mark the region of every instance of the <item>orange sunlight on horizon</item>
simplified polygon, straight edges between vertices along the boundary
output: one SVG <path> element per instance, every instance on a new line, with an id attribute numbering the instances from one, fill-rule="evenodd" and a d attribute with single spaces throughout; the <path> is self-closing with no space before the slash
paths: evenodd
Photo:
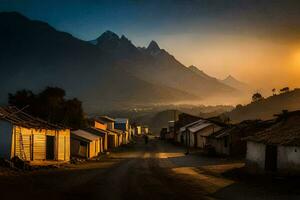
<path id="1" fill-rule="evenodd" d="M 191 34 L 185 35 L 178 35 L 163 37 L 161 38 L 162 48 L 166 49 L 172 54 L 181 62 L 187 66 L 194 65 L 209 75 L 222 79 L 226 78 L 228 75 L 232 75 L 241 81 L 247 83 L 255 89 L 269 90 L 273 88 L 278 88 L 288 86 L 292 88 L 300 86 L 300 47 L 296 51 L 293 43 L 284 41 L 274 40 L 266 38 L 258 38 L 246 36 L 217 34 L 205 34 L 201 35 Z"/>

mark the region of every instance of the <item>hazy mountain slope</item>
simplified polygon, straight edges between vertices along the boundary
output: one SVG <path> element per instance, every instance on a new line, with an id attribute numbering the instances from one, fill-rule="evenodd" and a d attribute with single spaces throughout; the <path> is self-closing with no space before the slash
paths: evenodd
<path id="1" fill-rule="evenodd" d="M 246 92 L 251 91 L 251 90 L 250 86 L 245 83 L 242 82 L 233 77 L 233 76 L 230 75 L 223 80 L 221 80 L 222 83 L 234 88 L 238 89 L 238 90 Z"/>
<path id="2" fill-rule="evenodd" d="M 78 39 L 67 33 L 57 31 L 46 23 L 31 20 L 17 13 L 0 13 L 0 85 L 1 101 L 5 100 L 8 92 L 13 92 L 18 89 L 28 88 L 29 89 L 38 90 L 48 85 L 60 86 L 67 90 L 68 95 L 78 97 L 84 101 L 85 107 L 94 109 L 99 107 L 104 108 L 108 108 L 108 106 L 115 106 L 145 103 L 154 103 L 167 102 L 193 98 L 195 97 L 179 90 L 164 86 L 147 82 L 129 74 L 116 65 L 119 64 L 113 60 L 114 57 L 108 52 L 104 51 L 89 43 Z"/>
<path id="3" fill-rule="evenodd" d="M 208 75 L 198 68 L 196 66 L 192 65 L 188 67 L 189 69 L 198 75 L 205 79 L 209 80 L 216 81 L 217 79 Z"/>
<path id="4" fill-rule="evenodd" d="M 102 51 L 106 52 L 114 56 L 115 61 L 120 64 L 119 67 L 125 70 L 133 75 L 142 79 L 148 82 L 154 83 L 174 88 L 205 98 L 215 95 L 231 95 L 237 91 L 229 86 L 222 84 L 216 79 L 207 79 L 200 76 L 183 65 L 178 61 L 174 57 L 164 50 L 159 48 L 158 44 L 152 40 L 147 48 L 137 48 L 124 36 L 120 37 L 109 31 L 107 31 L 95 40 L 90 42 L 94 44 Z"/>
<path id="5" fill-rule="evenodd" d="M 232 111 L 228 113 L 227 114 L 233 122 L 234 122 L 251 119 L 268 119 L 272 118 L 274 114 L 277 114 L 286 109 L 287 110 L 291 111 L 300 109 L 300 89 L 295 89 L 295 90 L 285 93 L 273 96 L 271 96 L 265 99 L 261 100 L 257 102 L 253 102 L 249 104 L 244 106 L 240 106 L 236 108 Z"/>

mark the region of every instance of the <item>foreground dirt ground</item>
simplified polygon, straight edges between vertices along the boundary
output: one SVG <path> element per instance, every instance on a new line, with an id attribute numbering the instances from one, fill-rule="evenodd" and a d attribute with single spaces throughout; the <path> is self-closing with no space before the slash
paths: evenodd
<path id="1" fill-rule="evenodd" d="M 40 170 L 28 172 L 6 172 L 0 173 L 0 189 L 1 199 L 68 199 L 72 200 L 81 199 L 155 199 L 228 199 L 235 199 L 239 200 L 244 199 L 300 199 L 299 184 L 294 182 L 291 184 L 285 180 L 280 180 L 262 181 L 254 179 L 241 178 L 237 175 L 231 177 L 225 176 L 226 172 L 243 167 L 244 163 L 223 158 L 213 158 L 196 155 L 184 155 L 185 149 L 152 138 L 148 144 L 144 144 L 142 139 L 138 138 L 135 144 L 123 147 L 112 153 L 99 161 L 93 161 L 76 165 L 67 165 L 61 168 L 48 170 Z"/>

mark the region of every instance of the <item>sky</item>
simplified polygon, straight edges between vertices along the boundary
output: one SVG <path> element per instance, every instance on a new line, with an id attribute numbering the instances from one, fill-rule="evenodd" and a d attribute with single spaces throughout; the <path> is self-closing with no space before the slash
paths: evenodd
<path id="1" fill-rule="evenodd" d="M 125 34 L 136 46 L 147 46 L 151 40 L 157 41 L 159 45 L 173 55 L 186 66 L 194 65 L 210 75 L 219 78 L 224 78 L 229 74 L 259 90 L 266 89 L 270 90 L 274 87 L 278 88 L 286 86 L 295 87 L 300 87 L 300 0 L 294 0 L 159 0 L 148 1 L 144 0 L 64 0 L 0 0 L 0 11 L 17 11 L 33 19 L 45 21 L 59 30 L 68 32 L 77 37 L 84 40 L 93 40 L 106 30 L 110 30 L 120 35 Z"/>

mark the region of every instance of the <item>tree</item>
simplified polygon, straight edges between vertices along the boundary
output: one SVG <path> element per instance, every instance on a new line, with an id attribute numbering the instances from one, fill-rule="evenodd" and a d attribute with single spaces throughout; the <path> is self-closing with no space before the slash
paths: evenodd
<path id="1" fill-rule="evenodd" d="M 35 95 L 32 91 L 23 89 L 25 90 L 22 90 L 18 91 L 14 94 L 9 93 L 8 96 L 8 102 L 10 105 L 14 105 L 21 109 L 29 105 L 33 105 L 34 104 L 36 100 L 36 96 Z"/>
<path id="2" fill-rule="evenodd" d="M 82 102 L 80 101 L 76 98 L 73 99 L 65 101 L 64 106 L 65 118 L 64 120 L 65 124 L 69 124 L 72 125 L 73 128 L 78 129 L 81 127 L 83 127 L 87 124 L 86 123 L 83 119 L 84 119 L 84 113 L 82 107 Z"/>
<path id="3" fill-rule="evenodd" d="M 279 92 L 284 93 L 289 92 L 290 88 L 289 90 L 289 87 L 285 87 L 279 90 L 281 91 Z"/>
<path id="4" fill-rule="evenodd" d="M 244 107 L 240 104 L 238 104 L 237 106 L 236 104 L 236 109 L 242 109 Z"/>
<path id="5" fill-rule="evenodd" d="M 263 99 L 263 96 L 259 93 L 258 92 L 252 95 L 252 102 L 256 102 L 259 101 Z"/>
<path id="6" fill-rule="evenodd" d="M 276 95 L 276 88 L 273 88 L 272 90 L 273 96 Z"/>
<path id="7" fill-rule="evenodd" d="M 38 94 L 34 94 L 32 91 L 26 90 L 17 91 L 15 94 L 9 94 L 9 104 L 17 107 L 21 109 L 28 106 L 25 111 L 34 116 L 45 120 L 49 122 L 54 123 L 61 124 L 73 128 L 77 129 L 81 127 L 85 126 L 84 111 L 83 113 L 82 102 L 75 98 L 70 100 L 66 100 L 65 97 L 66 93 L 63 89 L 56 87 L 46 87 L 43 91 Z"/>

